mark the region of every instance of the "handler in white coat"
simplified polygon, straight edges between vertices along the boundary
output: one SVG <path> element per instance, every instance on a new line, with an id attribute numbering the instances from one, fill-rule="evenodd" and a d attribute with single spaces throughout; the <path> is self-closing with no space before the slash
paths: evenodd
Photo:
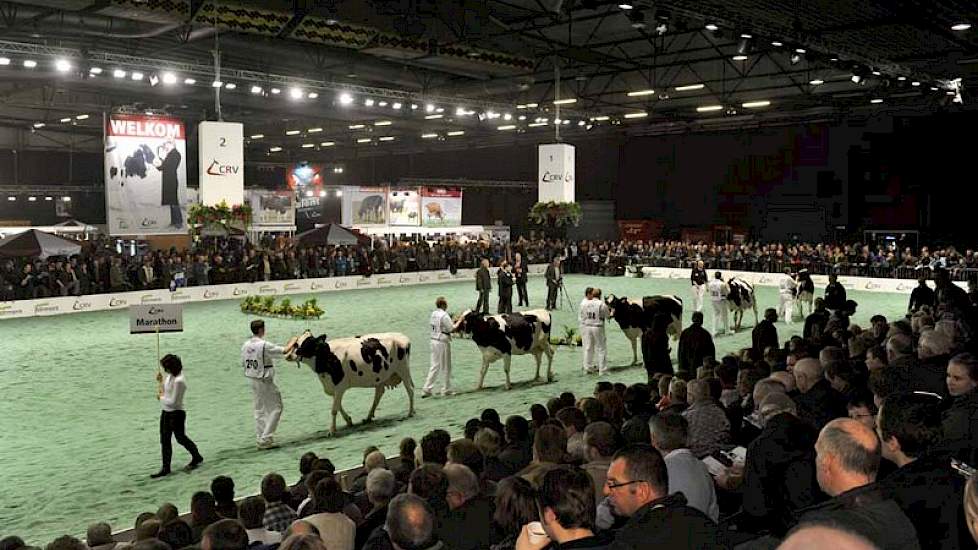
<path id="1" fill-rule="evenodd" d="M 719 320 L 722 327 L 722 332 L 732 332 L 729 327 L 728 316 L 728 296 L 730 292 L 729 286 L 723 281 L 721 272 L 717 271 L 714 279 L 707 284 L 707 293 L 709 294 L 713 311 L 712 324 L 712 334 L 714 337 L 718 336 L 717 325 Z"/>
<path id="2" fill-rule="evenodd" d="M 590 291 L 589 297 L 583 301 L 579 310 L 579 320 L 583 351 L 583 365 L 585 374 L 597 372 L 601 375 L 607 374 L 607 360 L 605 322 L 611 316 L 607 305 L 601 298 L 601 289 L 595 288 Z"/>
<path id="3" fill-rule="evenodd" d="M 783 318 L 788 325 L 792 324 L 795 306 L 795 298 L 797 290 L 797 282 L 791 274 L 790 269 L 786 268 L 784 271 L 784 276 L 779 284 L 779 296 L 780 300 L 778 310 L 779 317 Z"/>
<path id="4" fill-rule="evenodd" d="M 281 417 L 283 406 L 281 395 L 274 381 L 274 367 L 272 356 L 282 356 L 293 346 L 291 341 L 285 348 L 265 341 L 265 323 L 261 320 L 255 320 L 249 325 L 253 336 L 242 345 L 241 355 L 244 374 L 250 381 L 253 394 L 254 415 L 256 426 L 257 445 L 259 449 L 275 448 L 273 437 Z"/>
<path id="5" fill-rule="evenodd" d="M 438 297 L 435 302 L 436 308 L 432 313 L 430 319 L 430 368 L 424 385 L 422 389 L 422 398 L 430 397 L 438 379 L 442 377 L 442 383 L 439 395 L 454 395 L 451 383 L 451 334 L 458 328 L 458 323 L 452 323 L 450 316 L 447 312 L 447 300 L 443 297 Z"/>

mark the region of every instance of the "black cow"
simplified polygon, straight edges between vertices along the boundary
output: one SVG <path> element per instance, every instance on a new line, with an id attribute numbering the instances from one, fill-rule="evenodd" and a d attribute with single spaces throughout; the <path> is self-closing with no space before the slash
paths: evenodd
<path id="1" fill-rule="evenodd" d="M 296 338 L 294 349 L 286 355 L 286 359 L 306 363 L 318 376 L 326 394 L 333 396 L 331 435 L 335 435 L 337 412 L 341 413 L 348 426 L 353 426 L 352 419 L 342 407 L 342 397 L 346 390 L 357 387 L 375 388 L 374 402 L 364 422 L 368 423 L 372 421 L 378 404 L 386 389 L 395 387 L 403 382 L 409 398 L 409 417 L 414 415 L 414 388 L 409 366 L 410 342 L 408 337 L 399 333 L 370 334 L 356 337 L 334 339 L 327 342 L 325 335 L 316 337 L 308 331 Z"/>
<path id="2" fill-rule="evenodd" d="M 728 282 L 729 291 L 728 298 L 729 309 L 734 312 L 734 331 L 741 329 L 742 320 L 745 310 L 752 309 L 755 319 L 755 327 L 758 323 L 758 319 L 757 306 L 753 286 L 745 280 L 737 277 L 732 277 Z"/>
<path id="3" fill-rule="evenodd" d="M 554 351 L 550 344 L 551 318 L 547 310 L 531 310 L 523 312 L 488 316 L 477 312 L 467 311 L 462 314 L 463 320 L 459 327 L 459 332 L 470 335 L 482 353 L 482 365 L 477 388 L 481 390 L 489 364 L 503 358 L 507 390 L 511 388 L 510 367 L 512 355 L 533 354 L 536 364 L 535 381 L 539 380 L 542 355 L 546 354 L 548 358 L 547 381 L 553 382 L 552 365 Z"/>
<path id="4" fill-rule="evenodd" d="M 368 222 L 374 222 L 379 223 L 383 221 L 383 214 L 384 198 L 380 195 L 370 195 L 363 199 L 358 210 L 358 219 Z"/>
<path id="5" fill-rule="evenodd" d="M 662 313 L 671 316 L 671 321 L 667 333 L 677 340 L 682 330 L 682 318 L 683 304 L 682 299 L 674 295 L 645 296 L 640 304 L 625 297 L 618 297 L 612 293 L 605 299 L 611 314 L 630 342 L 633 350 L 633 365 L 638 364 L 637 347 L 638 340 L 644 331 L 650 329 L 656 314 Z"/>

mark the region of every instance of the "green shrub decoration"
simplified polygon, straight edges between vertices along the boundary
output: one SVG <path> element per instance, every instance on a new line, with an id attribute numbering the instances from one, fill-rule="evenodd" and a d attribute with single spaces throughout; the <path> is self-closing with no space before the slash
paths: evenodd
<path id="1" fill-rule="evenodd" d="M 301 319 L 319 319 L 325 312 L 319 307 L 316 298 L 310 299 L 298 305 L 293 305 L 290 299 L 286 298 L 276 304 L 274 297 L 248 296 L 240 304 L 240 308 L 243 313 L 259 315 Z"/>
<path id="2" fill-rule="evenodd" d="M 528 215 L 528 220 L 535 225 L 554 228 L 572 225 L 577 226 L 580 221 L 582 213 L 580 204 L 572 202 L 538 202 L 531 209 Z"/>
<path id="3" fill-rule="evenodd" d="M 582 346 L 582 340 L 577 328 L 563 324 L 563 335 L 557 336 L 552 335 L 549 342 L 553 345 L 574 346 Z"/>

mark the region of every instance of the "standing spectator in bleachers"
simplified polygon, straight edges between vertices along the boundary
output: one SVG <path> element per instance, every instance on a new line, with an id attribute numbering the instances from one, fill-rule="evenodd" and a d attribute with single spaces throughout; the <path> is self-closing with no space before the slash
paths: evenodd
<path id="1" fill-rule="evenodd" d="M 826 308 L 824 298 L 814 298 L 814 311 L 809 315 L 805 319 L 802 337 L 806 340 L 816 340 L 820 339 L 826 328 L 830 315 Z"/>
<path id="2" fill-rule="evenodd" d="M 691 325 L 682 331 L 679 339 L 678 350 L 678 363 L 680 371 L 693 372 L 702 365 L 705 358 L 712 358 L 716 356 L 715 346 L 712 337 L 709 332 L 702 327 L 703 321 L 703 313 L 695 310 L 691 318 Z"/>
<path id="3" fill-rule="evenodd" d="M 846 301 L 846 289 L 839 283 L 837 274 L 833 273 L 829 275 L 829 282 L 825 289 L 824 298 L 825 307 L 829 310 L 834 311 L 843 307 Z"/>
<path id="4" fill-rule="evenodd" d="M 774 324 L 778 319 L 778 314 L 774 308 L 767 308 L 764 313 L 763 318 L 752 331 L 752 349 L 758 358 L 763 356 L 765 350 L 769 347 L 773 347 L 776 349 L 780 347 L 777 330 Z"/>

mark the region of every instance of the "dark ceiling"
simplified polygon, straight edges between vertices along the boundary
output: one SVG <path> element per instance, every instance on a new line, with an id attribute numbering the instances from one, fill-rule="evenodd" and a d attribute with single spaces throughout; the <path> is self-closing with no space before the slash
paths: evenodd
<path id="1" fill-rule="evenodd" d="M 441 147 L 474 147 L 518 141 L 537 142 L 554 139 L 555 97 L 577 101 L 562 106 L 560 132 L 568 141 L 589 133 L 651 134 L 783 124 L 863 115 L 885 109 L 921 111 L 968 108 L 968 88 L 978 84 L 978 29 L 952 31 L 953 24 L 978 22 L 977 2 L 957 0 L 716 0 L 607 2 L 595 0 L 352 0 L 348 1 L 208 0 L 50 0 L 0 3 L 0 125 L 49 133 L 100 134 L 100 113 L 120 109 L 174 113 L 191 121 L 215 117 L 213 50 L 220 50 L 223 119 L 243 122 L 250 137 L 249 154 L 284 160 L 297 155 L 331 158 Z M 951 79 L 962 78 L 964 106 L 952 104 Z M 58 71 L 57 60 L 67 61 L 67 71 Z M 142 81 L 131 80 L 134 70 L 143 74 Z M 35 68 L 24 67 L 25 59 L 38 62 Z M 169 73 L 176 84 L 162 81 Z"/>

